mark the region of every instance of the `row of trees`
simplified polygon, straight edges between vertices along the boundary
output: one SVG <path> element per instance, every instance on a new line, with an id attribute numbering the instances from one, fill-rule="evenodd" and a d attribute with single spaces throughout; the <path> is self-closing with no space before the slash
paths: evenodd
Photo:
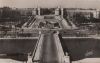
<path id="1" fill-rule="evenodd" d="M 41 9 L 41 15 L 48 15 L 56 13 L 53 11 L 56 9 L 52 8 L 50 9 L 46 8 L 42 8 L 44 9 Z"/>
<path id="2" fill-rule="evenodd" d="M 7 7 L 3 7 L 2 10 L 1 14 L 0 19 L 19 19 L 21 15 L 19 11 L 11 9 L 12 8 Z"/>
<path id="3" fill-rule="evenodd" d="M 86 15 L 85 14 L 80 12 L 74 13 L 64 11 L 64 17 L 65 19 L 69 19 L 75 23 L 79 24 L 84 23 L 94 22 L 92 23 L 99 22 L 100 20 L 100 19 L 98 19 L 94 18 L 92 13 L 90 13 Z M 88 16 L 88 17 L 87 18 L 87 16 Z"/>

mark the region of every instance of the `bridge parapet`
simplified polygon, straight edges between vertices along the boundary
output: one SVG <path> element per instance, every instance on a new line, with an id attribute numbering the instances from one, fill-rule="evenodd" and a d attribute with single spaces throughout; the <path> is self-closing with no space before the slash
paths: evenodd
<path id="1" fill-rule="evenodd" d="M 59 61 L 61 63 L 70 63 L 70 61 L 67 51 L 66 54 L 65 56 L 64 53 L 63 49 L 61 45 L 60 38 L 59 40 L 58 34 L 56 34 L 54 35 L 56 46 L 58 51 Z"/>
<path id="2" fill-rule="evenodd" d="M 32 62 L 37 63 L 40 61 L 40 56 L 41 52 L 42 48 L 41 50 L 43 39 L 44 34 L 41 34 L 39 39 L 38 40 L 37 44 L 33 53 L 32 58 Z"/>

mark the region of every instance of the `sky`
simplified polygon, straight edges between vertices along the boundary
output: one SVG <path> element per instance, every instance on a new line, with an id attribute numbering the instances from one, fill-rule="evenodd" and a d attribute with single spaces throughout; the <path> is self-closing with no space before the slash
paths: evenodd
<path id="1" fill-rule="evenodd" d="M 0 7 L 7 6 L 11 7 L 24 8 L 28 8 L 41 7 L 57 7 L 58 6 L 62 7 L 66 8 L 64 7 L 69 8 L 95 8 L 100 9 L 100 0 L 0 0 Z"/>

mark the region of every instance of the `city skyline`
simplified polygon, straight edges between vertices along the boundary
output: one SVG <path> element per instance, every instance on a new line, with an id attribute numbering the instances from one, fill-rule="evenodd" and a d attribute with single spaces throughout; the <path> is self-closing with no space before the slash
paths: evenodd
<path id="1" fill-rule="evenodd" d="M 60 6 L 60 7 L 69 8 L 93 8 L 100 9 L 99 4 L 100 6 L 100 0 L 0 0 L 0 7 L 7 6 L 11 7 L 24 8 L 32 8 L 41 7 L 46 8 L 44 7 L 50 8 Z"/>

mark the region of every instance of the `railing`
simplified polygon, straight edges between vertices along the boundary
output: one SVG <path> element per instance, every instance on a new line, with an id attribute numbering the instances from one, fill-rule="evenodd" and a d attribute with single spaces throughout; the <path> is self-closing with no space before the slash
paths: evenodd
<path id="1" fill-rule="evenodd" d="M 39 40 L 41 39 L 41 35 L 39 35 L 39 37 L 34 49 L 30 54 L 29 52 L 28 59 L 27 63 L 32 63 L 37 61 L 34 61 L 34 58 L 39 44 Z"/>
<path id="2" fill-rule="evenodd" d="M 43 38 L 44 35 L 42 35 L 44 34 L 40 35 L 40 37 L 37 43 L 34 51 L 33 50 L 32 58 L 32 62 L 34 62 L 38 63 L 40 60 L 40 56 L 42 44 Z M 37 55 L 39 56 L 36 56 Z"/>
<path id="3" fill-rule="evenodd" d="M 58 36 L 58 34 L 53 35 L 55 36 L 55 40 L 57 49 L 58 50 L 59 62 L 62 63 L 70 63 L 70 58 L 69 60 L 68 52 L 65 56 L 64 53 L 63 48 L 62 48 L 60 40 Z"/>
<path id="4" fill-rule="evenodd" d="M 31 53 L 32 57 L 32 61 L 34 61 L 35 54 L 38 47 L 39 41 L 41 37 L 41 35 L 39 35 L 39 38 L 37 42 L 34 50 L 32 54 Z"/>

